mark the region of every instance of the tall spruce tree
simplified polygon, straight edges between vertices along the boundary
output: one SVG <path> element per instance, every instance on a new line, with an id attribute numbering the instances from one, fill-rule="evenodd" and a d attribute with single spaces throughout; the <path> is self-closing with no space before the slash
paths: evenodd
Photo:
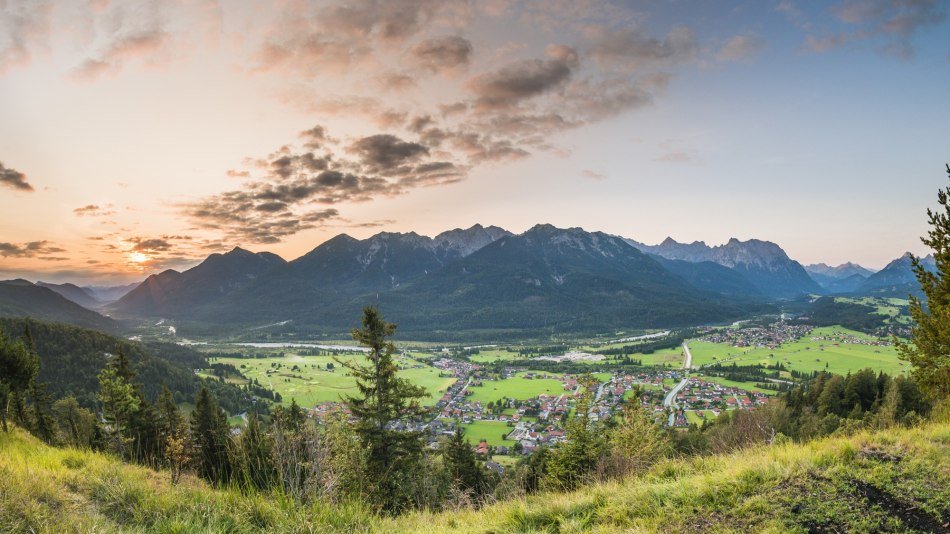
<path id="1" fill-rule="evenodd" d="M 355 376 L 359 396 L 346 396 L 345 401 L 357 421 L 357 434 L 366 452 L 366 470 L 365 479 L 368 486 L 369 501 L 385 512 L 396 513 L 412 505 L 413 472 L 423 457 L 423 441 L 420 433 L 396 428 L 425 412 L 417 401 L 427 395 L 424 389 L 398 376 L 398 368 L 394 359 L 395 346 L 389 339 L 395 332 L 396 324 L 387 323 L 376 308 L 368 307 L 364 309 L 361 328 L 352 330 L 353 339 L 369 349 L 366 355 L 369 365 L 365 366 L 353 360 L 337 360 Z"/>
<path id="2" fill-rule="evenodd" d="M 473 496 L 482 496 L 487 489 L 486 478 L 471 446 L 464 437 L 464 433 L 460 425 L 457 425 L 455 432 L 449 440 L 444 443 L 442 451 L 444 466 L 456 488 Z"/>
<path id="3" fill-rule="evenodd" d="M 124 458 L 129 455 L 131 440 L 129 429 L 131 419 L 140 407 L 140 402 L 134 391 L 134 387 L 119 375 L 115 367 L 108 364 L 98 376 L 99 386 L 98 398 L 101 404 L 106 436 L 109 445 L 112 450 Z"/>
<path id="4" fill-rule="evenodd" d="M 932 249 L 937 269 L 932 273 L 924 267 L 919 257 L 913 257 L 913 266 L 916 277 L 926 298 L 926 302 L 911 295 L 910 312 L 916 324 L 913 329 L 910 343 L 896 342 L 900 357 L 913 364 L 913 375 L 921 386 L 936 398 L 945 399 L 950 397 L 950 187 L 938 190 L 938 202 L 941 208 L 936 210 L 927 209 L 930 228 L 926 237 L 921 238 L 922 242 Z M 950 163 L 945 168 L 950 176 Z"/>
<path id="5" fill-rule="evenodd" d="M 230 435 L 226 416 L 215 397 L 203 386 L 196 399 L 196 406 L 192 415 L 191 432 L 196 451 L 195 458 L 196 465 L 199 475 L 208 480 L 217 483 L 226 482 L 230 477 L 232 469 L 229 453 Z"/>
<path id="6" fill-rule="evenodd" d="M 590 414 L 593 404 L 593 395 L 598 383 L 592 376 L 588 375 L 582 379 L 583 391 L 576 404 L 575 414 L 566 424 L 566 440 L 550 450 L 550 455 L 546 465 L 546 473 L 542 483 L 544 487 L 557 490 L 572 490 L 589 481 L 606 452 L 606 440 L 603 423 L 592 421 Z"/>
<path id="7" fill-rule="evenodd" d="M 120 347 L 115 357 L 111 359 L 107 367 L 112 370 L 110 386 L 114 390 L 110 393 L 114 402 L 125 403 L 125 408 L 132 408 L 127 410 L 121 431 L 124 443 L 123 451 L 131 460 L 154 465 L 161 458 L 162 442 L 159 427 L 159 417 L 154 405 L 148 402 L 137 379 L 137 375 L 125 351 Z M 100 401 L 104 390 L 104 383 L 100 374 Z M 122 398 L 127 392 L 131 401 Z M 115 404 L 114 408 L 123 408 Z"/>

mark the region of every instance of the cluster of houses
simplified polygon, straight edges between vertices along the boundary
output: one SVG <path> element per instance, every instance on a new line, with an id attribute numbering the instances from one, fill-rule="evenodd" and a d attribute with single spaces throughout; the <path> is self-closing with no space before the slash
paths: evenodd
<path id="1" fill-rule="evenodd" d="M 839 332 L 835 332 L 830 335 L 820 336 L 812 336 L 811 340 L 815 341 L 828 342 L 833 345 L 852 344 L 856 345 L 877 346 L 883 347 L 890 346 L 891 342 L 886 338 L 874 338 L 860 337 L 850 334 Z"/>
<path id="2" fill-rule="evenodd" d="M 675 402 L 677 409 L 674 415 L 674 427 L 687 427 L 689 423 L 686 415 L 686 411 L 697 411 L 701 417 L 705 418 L 706 411 L 710 412 L 715 419 L 723 410 L 744 409 L 750 409 L 764 404 L 768 399 L 765 394 L 722 385 L 695 378 L 690 378 L 684 387 L 677 393 Z"/>
<path id="3" fill-rule="evenodd" d="M 700 340 L 715 343 L 723 343 L 738 347 L 777 348 L 784 343 L 795 341 L 811 333 L 813 327 L 806 325 L 796 325 L 787 323 L 783 320 L 770 324 L 766 327 L 749 327 L 721 330 L 704 336 Z"/>

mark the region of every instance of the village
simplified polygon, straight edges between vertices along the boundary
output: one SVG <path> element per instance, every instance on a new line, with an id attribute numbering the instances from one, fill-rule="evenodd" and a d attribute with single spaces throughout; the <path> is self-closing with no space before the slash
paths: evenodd
<path id="1" fill-rule="evenodd" d="M 747 327 L 731 329 L 723 329 L 700 338 L 700 340 L 712 343 L 723 343 L 738 347 L 777 348 L 786 343 L 792 342 L 810 334 L 814 327 L 807 325 L 793 325 L 781 320 L 770 324 L 766 327 Z"/>

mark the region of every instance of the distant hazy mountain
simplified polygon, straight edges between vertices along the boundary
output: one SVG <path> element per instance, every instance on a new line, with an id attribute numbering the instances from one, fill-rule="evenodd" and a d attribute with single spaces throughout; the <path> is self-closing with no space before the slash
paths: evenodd
<path id="1" fill-rule="evenodd" d="M 817 276 L 826 277 L 834 279 L 844 279 L 856 274 L 860 275 L 866 278 L 875 273 L 873 271 L 857 264 L 850 262 L 836 266 L 832 266 L 822 263 L 813 264 L 805 266 L 806 271 L 813 276 Z"/>
<path id="2" fill-rule="evenodd" d="M 701 241 L 690 243 L 679 243 L 669 237 L 658 245 L 650 246 L 631 240 L 627 241 L 641 250 L 672 260 L 681 260 L 695 263 L 707 260 L 732 269 L 741 274 L 763 295 L 782 298 L 798 296 L 803 294 L 822 291 L 820 286 L 810 277 L 801 264 L 789 258 L 785 252 L 775 243 L 754 239 L 743 241 L 732 238 L 726 244 L 710 247 Z"/>
<path id="3" fill-rule="evenodd" d="M 854 292 L 875 272 L 854 263 L 848 262 L 837 266 L 831 266 L 821 263 L 804 266 L 807 272 L 827 293 L 838 294 Z"/>
<path id="4" fill-rule="evenodd" d="M 253 253 L 238 247 L 225 254 L 213 254 L 200 264 L 181 273 L 173 270 L 167 270 L 157 275 L 150 276 L 137 287 L 118 300 L 112 307 L 123 314 L 151 316 L 178 315 L 183 310 L 208 304 L 232 292 L 251 285 L 263 274 L 285 264 L 285 260 L 274 254 L 266 252 Z"/>
<path id="5" fill-rule="evenodd" d="M 136 282 L 131 284 L 116 286 L 85 286 L 81 288 L 91 295 L 96 299 L 104 303 L 110 303 L 118 300 L 126 294 L 136 288 L 141 282 Z"/>
<path id="6" fill-rule="evenodd" d="M 878 272 L 871 275 L 857 289 L 857 293 L 876 294 L 887 296 L 905 297 L 909 294 L 921 294 L 920 287 L 912 270 L 911 253 L 907 252 L 891 262 Z M 922 258 L 922 263 L 927 270 L 936 271 L 936 265 L 932 254 Z"/>
<path id="7" fill-rule="evenodd" d="M 854 274 L 842 279 L 823 279 L 820 281 L 813 275 L 826 292 L 832 294 L 856 293 L 867 280 L 867 277 L 860 274 Z"/>
<path id="8" fill-rule="evenodd" d="M 90 293 L 82 288 L 70 283 L 60 284 L 54 284 L 38 281 L 35 285 L 48 288 L 64 297 L 88 309 L 94 309 L 104 304 L 100 300 L 96 298 Z"/>
<path id="9" fill-rule="evenodd" d="M 119 326 L 113 320 L 81 306 L 49 288 L 33 284 L 25 280 L 18 279 L 0 282 L 0 317 L 28 317 L 41 320 L 59 322 L 111 332 L 116 331 Z"/>

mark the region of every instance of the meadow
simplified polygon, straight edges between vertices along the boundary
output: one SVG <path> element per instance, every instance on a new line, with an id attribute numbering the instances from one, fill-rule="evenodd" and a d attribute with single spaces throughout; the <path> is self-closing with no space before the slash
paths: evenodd
<path id="1" fill-rule="evenodd" d="M 301 406 L 309 408 L 326 401 L 340 401 L 342 396 L 356 393 L 355 380 L 336 360 L 349 361 L 364 359 L 362 354 L 349 354 L 338 356 L 312 356 L 287 353 L 282 356 L 262 358 L 234 358 L 214 357 L 212 362 L 231 364 L 250 380 L 256 380 L 262 385 L 280 393 L 284 405 L 288 405 L 294 398 Z M 426 406 L 434 405 L 442 395 L 455 381 L 454 377 L 440 376 L 440 370 L 408 357 L 400 356 L 397 360 L 401 376 L 426 389 L 430 395 L 421 401 Z M 332 363 L 332 370 L 326 367 Z"/>
<path id="2" fill-rule="evenodd" d="M 466 439 L 474 445 L 485 439 L 490 446 L 513 446 L 515 441 L 503 438 L 514 429 L 505 422 L 495 421 L 473 421 L 475 422 L 460 425 L 464 430 Z"/>
<path id="3" fill-rule="evenodd" d="M 877 339 L 865 334 L 835 326 L 815 328 L 811 334 L 795 341 L 786 343 L 776 348 L 759 348 L 737 347 L 722 343 L 713 343 L 702 341 L 690 341 L 689 345 L 693 358 L 693 367 L 719 363 L 743 365 L 774 365 L 781 362 L 787 369 L 804 372 L 821 371 L 843 374 L 865 368 L 870 368 L 890 374 L 905 374 L 910 368 L 909 364 L 898 359 L 896 349 L 892 346 L 865 345 L 839 342 L 846 336 L 868 341 Z M 837 339 L 815 340 L 811 337 L 825 337 Z"/>
<path id="4" fill-rule="evenodd" d="M 724 377 L 700 375 L 698 378 L 705 381 L 714 383 L 729 387 L 736 387 L 748 391 L 759 392 L 768 395 L 773 395 L 777 394 L 777 391 L 769 389 L 757 387 L 755 382 L 748 382 L 729 380 Z"/>
<path id="5" fill-rule="evenodd" d="M 525 400 L 536 397 L 541 394 L 558 395 L 565 393 L 561 379 L 562 374 L 554 373 L 534 373 L 549 376 L 556 378 L 528 378 L 529 372 L 520 372 L 506 379 L 494 381 L 483 381 L 481 386 L 470 386 L 469 390 L 473 393 L 466 398 L 473 402 L 477 401 L 482 403 L 493 402 L 505 397 L 510 399 Z"/>

